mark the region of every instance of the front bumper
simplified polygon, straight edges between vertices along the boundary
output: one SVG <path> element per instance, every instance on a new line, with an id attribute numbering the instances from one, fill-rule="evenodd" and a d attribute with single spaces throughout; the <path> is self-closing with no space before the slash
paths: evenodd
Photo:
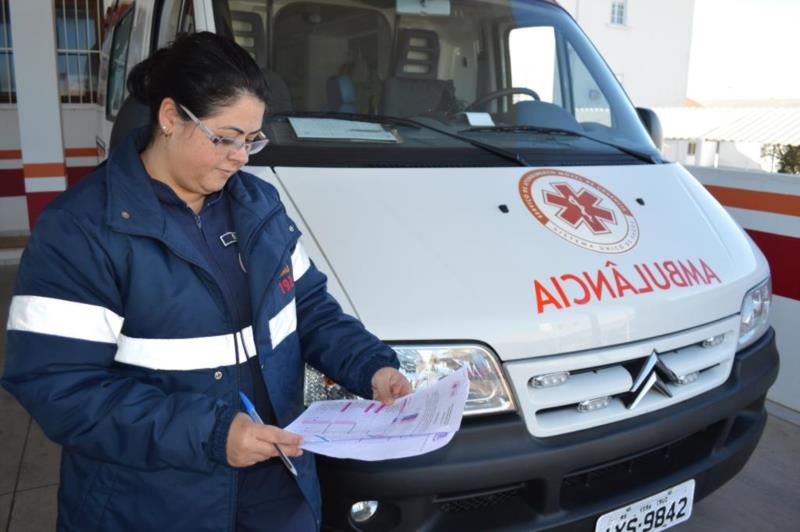
<path id="1" fill-rule="evenodd" d="M 596 517 L 694 477 L 696 501 L 720 487 L 743 467 L 760 439 L 767 417 L 764 407 L 765 394 L 777 376 L 779 365 L 774 332 L 771 328 L 759 341 L 737 354 L 729 379 L 719 387 L 674 406 L 606 426 L 544 439 L 532 437 L 517 413 L 465 419 L 453 440 L 443 449 L 413 458 L 376 462 L 317 458 L 323 493 L 323 528 L 330 530 L 362 530 L 366 532 L 393 530 L 593 530 Z M 367 523 L 357 524 L 348 517 L 352 503 L 363 500 L 379 500 L 379 511 Z"/>

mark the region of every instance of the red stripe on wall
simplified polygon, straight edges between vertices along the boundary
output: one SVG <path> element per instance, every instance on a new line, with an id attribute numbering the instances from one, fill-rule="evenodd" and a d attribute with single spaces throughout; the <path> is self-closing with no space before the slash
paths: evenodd
<path id="1" fill-rule="evenodd" d="M 771 269 L 773 292 L 778 295 L 800 301 L 800 278 L 796 265 L 800 257 L 800 238 L 786 236 L 746 229 L 747 233 L 751 236 L 768 260 Z"/>
<path id="2" fill-rule="evenodd" d="M 3 149 L 5 150 L 0 150 L 0 160 L 8 160 L 21 159 L 22 155 L 21 150 L 7 150 Z"/>
<path id="3" fill-rule="evenodd" d="M 56 177 L 65 176 L 66 172 L 64 163 L 33 163 L 29 164 L 24 164 L 23 169 L 25 177 L 35 178 L 36 177 Z"/>
<path id="4" fill-rule="evenodd" d="M 96 157 L 99 153 L 99 149 L 96 147 L 80 147 L 76 148 L 65 148 L 64 152 L 66 157 Z M 0 160 L 18 159 L 22 159 L 22 151 L 17 149 L 2 149 L 0 152 Z"/>
<path id="5" fill-rule="evenodd" d="M 25 196 L 24 173 L 22 167 L 13 169 L 0 169 L 0 197 Z M 82 179 L 86 175 L 96 168 L 83 166 L 81 167 L 66 167 L 68 187 L 72 186 Z"/>
<path id="6" fill-rule="evenodd" d="M 96 167 L 67 167 L 67 186 L 71 187 L 77 183 L 81 179 L 93 170 Z"/>
<path id="7" fill-rule="evenodd" d="M 22 168 L 17 168 L 15 169 L 0 169 L 0 197 L 21 196 L 25 195 L 24 176 Z"/>
<path id="8" fill-rule="evenodd" d="M 89 148 L 65 148 L 65 157 L 94 157 L 98 156 L 98 147 L 91 147 Z"/>
<path id="9" fill-rule="evenodd" d="M 711 194 L 722 204 L 729 207 L 739 208 L 795 216 L 800 216 L 800 196 L 795 195 L 734 188 L 709 185 L 705 185 Z"/>
<path id="10" fill-rule="evenodd" d="M 27 194 L 27 199 L 29 222 L 29 226 L 32 230 L 36 220 L 39 215 L 49 203 L 62 192 L 40 192 L 38 193 L 31 193 Z"/>

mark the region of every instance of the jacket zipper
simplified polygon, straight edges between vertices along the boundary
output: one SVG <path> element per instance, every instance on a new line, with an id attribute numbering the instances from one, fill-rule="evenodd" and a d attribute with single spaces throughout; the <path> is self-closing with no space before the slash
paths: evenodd
<path id="1" fill-rule="evenodd" d="M 201 278 L 206 277 L 205 281 L 213 286 L 222 297 L 223 304 L 230 324 L 233 329 L 232 317 L 232 313 L 223 289 L 214 279 L 214 276 L 201 264 L 177 251 L 166 241 L 154 235 L 141 232 L 129 231 L 125 234 L 153 239 L 164 244 L 169 248 L 170 252 L 180 259 L 198 269 L 204 274 Z M 236 470 L 231 467 L 232 490 L 233 496 L 231 512 L 231 532 L 235 532 L 236 528 L 236 503 L 238 496 L 238 475 Z M 201 227 L 201 223 L 199 215 L 195 215 L 195 222 L 199 230 Z M 235 372 L 238 387 L 238 363 Z M 233 332 L 234 342 L 237 342 L 236 331 Z M 235 398 L 238 389 L 233 392 Z"/>
<path id="2" fill-rule="evenodd" d="M 175 256 L 201 270 L 221 295 L 224 306 L 229 318 L 229 324 L 233 315 L 222 287 L 214 280 L 214 276 L 202 265 L 174 249 L 168 242 L 154 235 L 135 231 L 127 231 L 126 234 L 154 239 L 166 245 Z M 249 233 L 248 238 L 243 249 L 246 253 L 241 257 L 243 262 L 249 256 L 258 236 L 266 224 L 278 214 L 280 209 L 276 208 L 260 221 L 253 231 Z M 236 516 L 237 512 L 236 503 L 238 496 L 238 473 L 232 469 L 232 482 L 233 502 L 231 516 L 232 532 L 236 531 Z M 280 260 L 265 286 L 269 287 L 281 269 Z M 195 223 L 198 229 L 202 229 L 202 223 L 199 215 L 192 213 L 195 218 Z M 299 236 L 294 236 L 288 246 L 289 250 L 299 240 Z M 238 363 L 235 372 L 238 386 Z M 288 248 L 283 248 L 280 254 L 281 258 Z M 257 324 L 253 321 L 254 337 Z M 234 342 L 238 341 L 235 332 L 233 332 Z M 258 308 L 254 304 L 253 309 Z"/>
<path id="3" fill-rule="evenodd" d="M 220 295 L 229 318 L 233 331 L 234 348 L 236 355 L 236 363 L 233 372 L 235 377 L 234 408 L 237 400 L 236 394 L 241 388 L 241 382 L 239 373 L 240 369 L 240 363 L 237 344 L 239 340 L 237 336 L 238 330 L 237 331 L 238 323 L 234 326 L 234 322 L 240 321 L 241 318 L 238 312 L 234 312 L 233 306 L 226 295 L 225 290 L 208 271 L 201 267 L 210 278 L 211 282 L 217 290 Z M 232 483 L 231 522 L 231 532 L 235 532 L 237 525 L 238 501 L 238 492 L 239 472 L 235 470 L 231 471 Z M 199 214 L 191 211 L 202 241 L 207 249 L 209 245 L 202 230 L 202 220 Z M 245 363 L 247 363 L 247 354 L 244 353 Z"/>
<path id="4" fill-rule="evenodd" d="M 247 262 L 256 243 L 266 224 L 270 221 L 278 214 L 279 210 L 277 209 L 271 212 L 249 233 L 240 253 L 240 261 L 244 270 L 248 273 Z M 268 281 L 264 284 L 264 291 L 259 295 L 259 301 L 251 301 L 253 316 L 252 324 L 254 336 L 254 339 L 257 338 L 257 331 L 260 327 L 256 319 L 257 309 L 261 307 L 261 303 L 263 299 L 263 294 L 267 292 L 280 271 L 281 267 L 281 261 L 279 260 L 274 271 L 270 276 Z M 283 257 L 286 252 L 291 250 L 292 246 L 299 240 L 299 236 L 294 236 L 288 245 L 281 250 L 279 256 Z M 238 476 L 234 474 L 234 502 L 238 497 Z M 236 517 L 237 511 L 234 507 L 233 514 L 233 529 L 235 532 L 236 526 Z M 195 218 L 199 228 L 201 227 L 201 223 L 199 215 Z M 262 368 L 259 362 L 258 367 Z M 237 378 L 238 376 L 238 366 L 237 368 Z M 237 341 L 234 336 L 234 341 Z"/>

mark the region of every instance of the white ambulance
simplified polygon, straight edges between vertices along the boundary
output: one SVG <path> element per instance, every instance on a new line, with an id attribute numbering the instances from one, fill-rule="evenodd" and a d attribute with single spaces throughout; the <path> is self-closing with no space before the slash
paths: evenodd
<path id="1" fill-rule="evenodd" d="M 263 128 L 271 146 L 251 158 L 247 170 L 277 186 L 292 218 L 300 225 L 310 257 L 329 277 L 329 288 L 342 305 L 397 351 L 404 372 L 419 387 L 466 365 L 472 384 L 461 430 L 444 449 L 414 458 L 377 462 L 319 459 L 326 530 L 535 530 L 660 531 L 690 518 L 694 503 L 738 473 L 759 441 L 766 419 L 763 400 L 779 369 L 774 333 L 769 325 L 770 275 L 764 256 L 711 195 L 684 168 L 661 157 L 658 119 L 647 109 L 635 109 L 605 63 L 569 14 L 554 2 L 535 0 L 118 0 L 111 10 L 102 71 L 99 146 L 107 152 L 147 116 L 125 97 L 125 78 L 131 67 L 182 32 L 208 30 L 233 37 L 254 56 L 272 87 L 272 101 Z M 306 400 L 344 397 L 344 390 L 310 369 L 306 381 Z"/>

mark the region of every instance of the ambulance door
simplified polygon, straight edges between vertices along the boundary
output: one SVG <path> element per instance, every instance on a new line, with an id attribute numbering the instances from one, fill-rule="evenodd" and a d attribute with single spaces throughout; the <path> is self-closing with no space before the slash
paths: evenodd
<path id="1" fill-rule="evenodd" d="M 136 12 L 132 2 L 119 2 L 109 12 L 104 22 L 105 28 L 105 36 L 102 47 L 100 66 L 98 77 L 98 104 L 99 108 L 98 125 L 96 136 L 96 144 L 100 161 L 107 157 L 107 148 L 114 117 L 122 103 L 125 93 L 124 83 L 127 71 L 130 41 Z"/>
<path id="2" fill-rule="evenodd" d="M 155 50 L 168 45 L 178 33 L 191 33 L 197 31 L 215 31 L 211 0 L 165 0 L 161 2 L 121 2 L 107 23 L 111 26 L 104 39 L 99 78 L 100 112 L 96 142 L 101 161 L 106 158 L 114 122 L 121 106 L 128 94 L 126 84 L 128 74 L 133 67 Z"/>
<path id="3" fill-rule="evenodd" d="M 164 0 L 157 9 L 161 9 L 154 18 L 153 38 L 154 50 L 167 46 L 174 40 L 177 34 L 190 33 L 201 31 L 215 31 L 215 26 L 213 14 L 212 0 Z"/>

